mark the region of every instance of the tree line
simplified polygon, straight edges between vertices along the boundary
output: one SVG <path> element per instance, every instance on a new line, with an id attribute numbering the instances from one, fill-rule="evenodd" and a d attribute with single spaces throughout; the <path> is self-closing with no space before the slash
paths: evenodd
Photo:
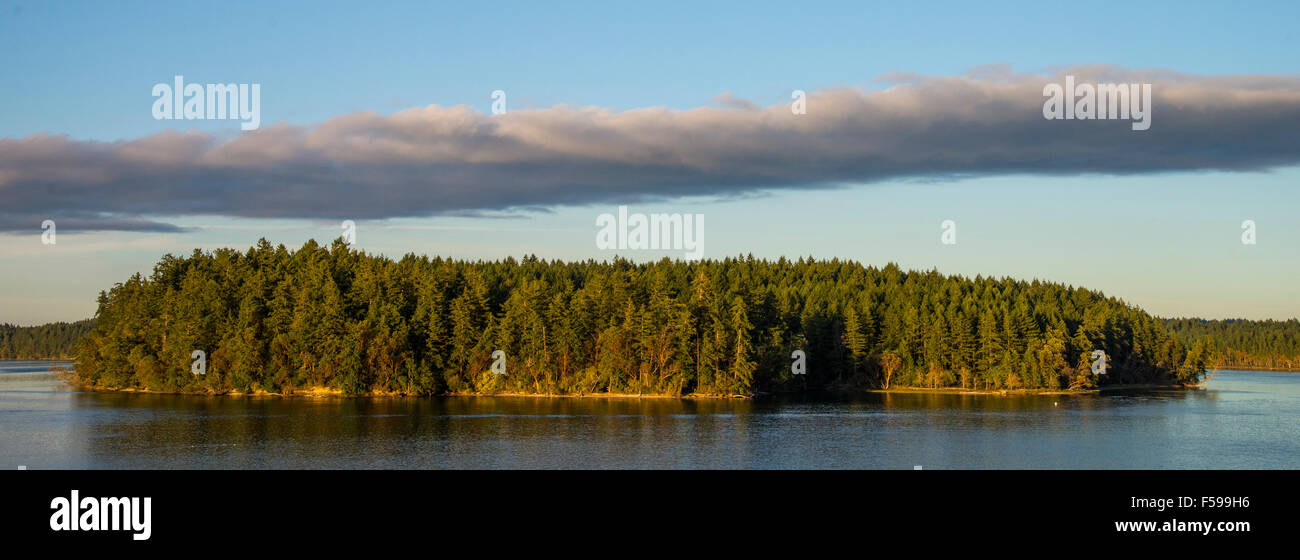
<path id="1" fill-rule="evenodd" d="M 1269 320 L 1256 321 L 1243 319 L 1211 320 L 1195 318 L 1164 319 L 1165 327 L 1182 341 L 1209 340 L 1217 350 L 1216 355 L 1220 358 L 1218 365 L 1227 368 L 1244 368 L 1300 370 L 1300 321 L 1294 318 L 1285 321 Z"/>
<path id="2" fill-rule="evenodd" d="M 75 345 L 94 327 L 93 320 L 87 319 L 74 322 L 57 322 L 37 326 L 25 327 L 9 324 L 0 324 L 0 359 L 11 360 L 67 359 L 73 358 Z"/>
<path id="3" fill-rule="evenodd" d="M 756 260 L 752 256 L 693 262 L 664 260 L 639 264 L 627 260 L 568 262 L 537 260 L 465 261 L 408 254 L 398 261 L 357 251 L 338 239 L 327 248 L 312 240 L 294 251 L 262 241 L 246 251 L 227 249 L 161 258 L 148 277 L 138 274 L 100 294 L 94 328 L 77 347 L 77 376 L 91 386 L 185 392 L 278 392 L 324 387 L 350 394 L 427 394 L 473 392 L 572 394 L 610 393 L 727 395 L 834 387 L 962 387 L 974 389 L 1056 389 L 1114 383 L 1193 383 L 1203 374 L 1207 355 L 1203 343 L 1185 345 L 1142 310 L 1094 291 L 1051 283 L 904 271 L 892 263 L 880 269 L 842 260 Z M 806 351 L 806 375 L 791 374 L 791 356 L 795 349 Z M 1106 376 L 1092 374 L 1094 349 L 1108 355 Z M 203 350 L 207 368 L 202 376 L 191 372 L 193 350 Z M 508 356 L 504 376 L 491 372 L 496 349 Z"/>

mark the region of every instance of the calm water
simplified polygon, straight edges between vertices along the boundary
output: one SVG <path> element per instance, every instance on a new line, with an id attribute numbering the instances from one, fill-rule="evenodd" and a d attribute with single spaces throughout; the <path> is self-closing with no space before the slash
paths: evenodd
<path id="1" fill-rule="evenodd" d="M 1015 468 L 1300 468 L 1300 373 L 1221 371 L 1206 391 L 1149 391 L 1118 395 L 993 397 L 970 395 L 864 395 L 851 398 L 775 398 L 756 401 L 504 398 L 321 399 L 262 397 L 210 397 L 76 392 L 48 374 L 49 362 L 0 362 L 0 468 L 302 468 L 884 468 L 888 469 Z"/>

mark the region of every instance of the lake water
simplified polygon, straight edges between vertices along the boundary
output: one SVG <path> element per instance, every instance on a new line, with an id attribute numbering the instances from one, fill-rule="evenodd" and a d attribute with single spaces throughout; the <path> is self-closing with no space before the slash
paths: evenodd
<path id="1" fill-rule="evenodd" d="M 1295 469 L 1300 463 L 1300 373 L 1221 371 L 1205 391 L 1164 390 L 1097 395 L 1000 397 L 979 395 L 910 394 L 765 398 L 753 401 L 728 400 L 452 397 L 440 398 L 322 398 L 222 397 L 78 392 L 49 374 L 50 362 L 0 361 L 0 468 L 172 468 L 187 469 L 346 468 L 743 468 L 766 469 L 847 468 L 900 469 L 1068 468 L 1197 469 Z"/>

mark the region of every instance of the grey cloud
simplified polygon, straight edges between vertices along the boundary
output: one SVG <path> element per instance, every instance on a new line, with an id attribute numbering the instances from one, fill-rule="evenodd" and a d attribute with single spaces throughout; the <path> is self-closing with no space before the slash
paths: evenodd
<path id="1" fill-rule="evenodd" d="M 44 231 L 43 225 L 45 220 L 53 220 L 56 233 L 99 231 L 120 231 L 170 233 L 181 233 L 189 230 L 168 223 L 122 215 L 107 215 L 84 212 L 62 212 L 43 214 L 24 214 L 9 212 L 0 212 L 4 227 L 0 232 L 40 234 Z"/>
<path id="2" fill-rule="evenodd" d="M 597 107 L 558 107 L 488 115 L 465 106 L 413 108 L 389 115 L 365 112 L 342 115 L 312 126 L 278 124 L 225 141 L 203 133 L 165 132 L 125 142 L 78 141 L 59 134 L 0 139 L 0 231 L 26 231 L 46 217 L 84 219 L 84 227 L 104 229 L 171 227 L 152 220 L 191 215 L 285 218 L 356 219 L 506 213 L 592 203 L 630 203 L 695 195 L 738 196 L 775 189 L 823 188 L 896 179 L 935 180 L 1003 174 L 1126 174 L 1189 170 L 1263 170 L 1300 163 L 1300 77 L 1271 75 L 1209 76 L 1098 66 L 1063 68 L 1054 75 L 1015 74 L 1006 66 L 989 66 L 957 78 L 892 73 L 884 90 L 837 88 L 809 93 L 806 115 L 792 115 L 787 104 L 749 108 L 639 109 L 619 112 Z M 1081 82 L 1152 83 L 1155 100 L 1151 130 L 1132 131 L 1127 121 L 1044 120 L 1042 86 L 1061 82 L 1068 73 Z M 715 101 L 736 108 L 741 101 L 726 93 Z"/>

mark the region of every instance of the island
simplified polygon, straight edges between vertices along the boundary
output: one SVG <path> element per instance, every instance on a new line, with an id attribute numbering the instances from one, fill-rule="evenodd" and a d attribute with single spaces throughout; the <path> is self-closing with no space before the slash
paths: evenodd
<path id="1" fill-rule="evenodd" d="M 1163 321 L 1128 303 L 1093 290 L 1037 280 L 945 275 L 935 271 L 904 271 L 893 263 L 879 268 L 839 259 L 762 260 L 747 256 L 698 261 L 544 261 L 536 258 L 472 261 L 408 254 L 397 260 L 357 250 L 340 239 L 325 247 L 312 240 L 294 251 L 262 240 L 247 250 L 194 251 L 189 257 L 163 256 L 148 277 L 138 274 L 100 294 L 92 329 L 76 343 L 73 381 L 90 389 L 232 395 L 420 395 L 465 394 L 745 397 L 774 392 L 824 390 L 921 390 L 967 392 L 1084 391 L 1123 386 L 1195 386 L 1217 353 L 1210 337 L 1189 341 L 1170 332 Z"/>

